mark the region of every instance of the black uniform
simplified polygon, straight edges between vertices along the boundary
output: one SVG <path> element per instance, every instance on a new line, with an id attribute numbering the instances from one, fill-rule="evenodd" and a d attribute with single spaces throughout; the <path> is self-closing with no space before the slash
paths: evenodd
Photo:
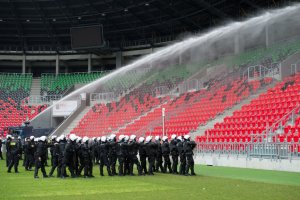
<path id="1" fill-rule="evenodd" d="M 156 144 L 157 151 L 156 152 L 156 162 L 155 164 L 156 170 L 158 173 L 160 168 L 161 172 L 165 172 L 164 171 L 162 163 L 162 149 L 161 145 L 160 140 L 159 140 L 155 142 Z"/>
<path id="2" fill-rule="evenodd" d="M 186 162 L 186 168 L 185 175 L 189 175 L 189 168 L 191 171 L 191 175 L 195 175 L 194 170 L 194 163 L 193 154 L 193 150 L 196 146 L 196 143 L 194 141 L 190 141 L 188 140 L 184 142 L 183 146 L 187 161 Z"/>
<path id="3" fill-rule="evenodd" d="M 183 143 L 182 141 L 178 141 L 177 146 L 178 151 L 180 160 L 179 174 L 182 175 L 186 174 L 185 173 L 186 159 L 186 157 L 184 152 Z"/>
<path id="4" fill-rule="evenodd" d="M 9 138 L 7 139 L 5 145 L 6 143 L 6 166 L 8 167 L 12 159 L 12 148 L 13 148 L 11 144 L 12 140 L 13 139 Z"/>
<path id="5" fill-rule="evenodd" d="M 168 141 L 164 141 L 162 144 L 162 153 L 164 160 L 164 172 L 167 172 L 167 168 L 169 169 L 169 173 L 172 173 L 170 158 L 170 152 L 169 143 Z"/>
<path id="6" fill-rule="evenodd" d="M 66 173 L 62 167 L 63 163 L 64 156 L 64 152 L 66 144 L 66 141 L 65 140 L 61 140 L 58 145 L 58 160 L 57 173 L 57 177 L 62 177 L 66 176 Z"/>
<path id="7" fill-rule="evenodd" d="M 150 143 L 146 143 L 146 148 L 148 160 L 149 165 L 148 170 L 148 174 L 150 175 L 154 175 L 153 172 L 154 164 L 155 160 L 156 148 L 156 144 L 152 142 L 148 142 Z"/>
<path id="8" fill-rule="evenodd" d="M 14 169 L 17 174 L 18 172 L 19 159 L 21 158 L 22 150 L 22 144 L 20 139 L 18 139 L 15 143 L 13 142 L 10 143 L 12 148 L 11 153 L 11 158 L 10 163 L 8 167 L 8 171 L 10 174 L 11 170 L 11 169 L 14 165 Z"/>
<path id="9" fill-rule="evenodd" d="M 26 154 L 26 158 L 25 167 L 26 170 L 31 170 L 31 169 L 34 164 L 34 156 L 36 149 L 36 145 L 34 141 L 35 140 L 32 140 L 28 141 L 28 142 L 26 146 L 26 153 L 25 152 L 25 148 L 24 150 L 25 155 Z"/>
<path id="10" fill-rule="evenodd" d="M 118 168 L 119 174 L 117 175 L 121 176 L 125 175 L 124 170 L 124 165 L 127 152 L 126 153 L 127 149 L 127 144 L 122 140 L 123 141 L 119 141 L 117 145 L 117 154 L 119 166 L 119 170 Z"/>
<path id="11" fill-rule="evenodd" d="M 24 152 L 23 166 L 25 167 L 25 170 L 29 170 L 26 168 L 27 158 L 28 160 L 27 156 L 28 154 L 27 150 L 28 148 L 27 147 L 29 142 L 29 138 L 25 138 L 24 144 L 22 148 Z"/>
<path id="12" fill-rule="evenodd" d="M 134 175 L 133 170 L 134 163 L 137 166 L 138 174 L 139 175 L 143 174 L 142 173 L 141 166 L 139 161 L 137 157 L 138 149 L 138 144 L 135 140 L 128 142 L 128 153 L 129 157 L 128 157 L 130 161 L 130 175 Z"/>
<path id="13" fill-rule="evenodd" d="M 178 174 L 177 168 L 178 162 L 178 156 L 177 141 L 178 140 L 174 139 L 170 141 L 170 150 L 172 158 L 172 171 L 174 174 Z"/>
<path id="14" fill-rule="evenodd" d="M 77 176 L 78 176 L 80 175 L 79 166 L 80 159 L 81 155 L 80 157 L 81 151 L 81 142 L 77 142 L 75 145 L 75 164 L 74 162 L 75 166 L 75 169 L 74 169 Z"/>
<path id="15" fill-rule="evenodd" d="M 98 158 L 99 162 L 100 161 L 99 165 L 100 171 L 100 175 L 103 176 L 104 176 L 103 169 L 104 166 L 108 167 L 107 168 L 108 175 L 111 176 L 111 174 L 110 165 L 108 160 L 109 144 L 106 142 L 101 142 L 99 146 L 98 145 L 98 149 L 97 153 L 99 157 Z"/>
<path id="16" fill-rule="evenodd" d="M 130 175 L 130 161 L 129 152 L 128 145 L 127 141 L 125 141 L 123 142 L 127 145 L 123 145 L 123 149 L 124 161 L 124 174 L 126 175 Z"/>
<path id="17" fill-rule="evenodd" d="M 53 141 L 53 142 L 50 148 L 51 156 L 51 160 L 52 166 L 51 170 L 49 174 L 49 176 L 53 176 L 54 171 L 57 167 L 58 166 L 59 152 L 59 143 Z"/>
<path id="18" fill-rule="evenodd" d="M 109 159 L 110 167 L 112 174 L 112 175 L 116 175 L 116 169 L 117 153 L 117 142 L 115 140 L 114 138 L 114 140 L 109 142 Z"/>
<path id="19" fill-rule="evenodd" d="M 86 143 L 82 143 L 80 147 L 79 155 L 80 163 L 79 173 L 81 174 L 81 172 L 84 168 L 84 176 L 85 178 L 92 177 L 92 169 L 89 169 L 93 167 L 92 154 L 91 149 L 87 141 Z"/>
<path id="20" fill-rule="evenodd" d="M 139 150 L 139 154 L 141 165 L 141 169 L 142 173 L 146 174 L 148 173 L 146 164 L 147 154 L 146 145 L 144 143 L 143 141 L 143 143 L 139 143 L 138 150 Z"/>
<path id="21" fill-rule="evenodd" d="M 69 141 L 66 145 L 65 147 L 63 160 L 62 165 L 62 172 L 66 172 L 66 168 L 67 166 L 70 172 L 72 177 L 74 178 L 75 176 L 74 167 L 74 163 L 75 147 L 75 142 L 73 141 Z M 61 174 L 63 179 L 65 177 L 63 173 Z"/>
<path id="22" fill-rule="evenodd" d="M 35 158 L 35 167 L 34 178 L 38 178 L 38 171 L 40 168 L 43 174 L 43 177 L 48 177 L 45 170 L 45 165 L 47 157 L 47 146 L 44 141 L 39 141 L 37 145 L 36 151 L 34 156 Z"/>
<path id="23" fill-rule="evenodd" d="M 0 139 L 0 159 L 3 160 L 2 149 L 2 139 Z"/>

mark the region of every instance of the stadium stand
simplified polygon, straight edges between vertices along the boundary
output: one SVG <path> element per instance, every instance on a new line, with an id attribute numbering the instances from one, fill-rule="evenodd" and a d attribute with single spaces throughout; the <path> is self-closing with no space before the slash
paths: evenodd
<path id="1" fill-rule="evenodd" d="M 25 120 L 31 119 L 47 107 L 47 105 L 27 106 L 21 105 L 21 100 L 29 96 L 32 80 L 32 74 L 20 74 L 14 73 L 12 74 L 8 73 L 0 74 L 0 130 L 3 134 L 3 136 L 6 136 L 7 128 L 13 126 L 20 126 Z"/>
<path id="2" fill-rule="evenodd" d="M 295 76 L 286 77 L 284 81 L 280 82 L 274 87 L 270 89 L 265 93 L 261 94 L 257 99 L 252 100 L 250 104 L 244 105 L 241 109 L 234 112 L 232 116 L 225 117 L 224 122 L 215 124 L 213 129 L 207 130 L 204 136 L 197 137 L 198 142 L 249 142 L 251 139 L 254 142 L 260 142 L 267 136 L 252 139 L 251 134 L 261 134 L 269 127 L 275 124 L 273 131 L 276 132 L 280 125 L 278 121 L 283 118 L 290 112 L 295 109 L 295 113 L 299 113 L 300 109 L 299 105 L 300 103 L 300 74 L 296 74 Z M 286 126 L 283 134 L 279 134 L 278 137 L 280 142 L 291 141 L 292 137 L 295 142 L 299 142 L 299 131 L 298 127 L 299 123 L 299 118 L 297 118 L 294 126 L 288 125 L 288 120 L 284 118 L 281 122 L 281 125 Z M 273 140 L 276 140 L 276 136 L 273 136 Z"/>
<path id="3" fill-rule="evenodd" d="M 77 73 L 61 74 L 56 75 L 54 74 L 42 74 L 41 79 L 41 95 L 60 95 L 64 93 L 68 88 L 75 84 L 86 84 L 91 82 L 107 74 L 108 73 L 107 71 L 102 71 L 104 72 L 81 73 Z"/>

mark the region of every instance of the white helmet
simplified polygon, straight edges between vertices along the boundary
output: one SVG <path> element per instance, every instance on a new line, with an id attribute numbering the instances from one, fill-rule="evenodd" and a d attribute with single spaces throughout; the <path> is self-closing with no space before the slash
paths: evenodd
<path id="1" fill-rule="evenodd" d="M 54 134 L 52 137 L 51 135 L 51 140 L 53 140 L 57 138 L 56 134 L 55 136 Z"/>
<path id="2" fill-rule="evenodd" d="M 164 141 L 168 140 L 168 137 L 167 136 L 163 136 L 162 141 Z"/>
<path id="3" fill-rule="evenodd" d="M 61 136 L 61 140 L 65 140 L 66 139 L 65 135 L 61 135 L 60 138 Z"/>
<path id="4" fill-rule="evenodd" d="M 101 138 L 101 142 L 106 142 L 107 139 L 106 136 L 102 136 Z"/>
<path id="5" fill-rule="evenodd" d="M 115 134 L 111 134 L 109 138 L 112 140 L 116 138 L 116 135 Z"/>
<path id="6" fill-rule="evenodd" d="M 97 139 L 98 143 L 101 139 L 101 137 L 97 137 L 96 141 Z"/>
<path id="7" fill-rule="evenodd" d="M 131 135 L 130 138 L 130 140 L 135 140 L 136 139 L 136 135 Z"/>
<path id="8" fill-rule="evenodd" d="M 147 136 L 146 139 L 146 143 L 148 143 L 152 140 L 152 136 Z"/>
<path id="9" fill-rule="evenodd" d="M 81 137 L 77 137 L 76 142 L 78 143 L 83 139 Z"/>
<path id="10" fill-rule="evenodd" d="M 182 137 L 180 136 L 178 136 L 177 139 L 181 141 L 182 141 Z"/>
<path id="11" fill-rule="evenodd" d="M 11 135 L 7 135 L 6 138 L 7 139 L 12 138 L 12 136 Z"/>
<path id="12" fill-rule="evenodd" d="M 83 143 L 85 143 L 90 139 L 86 136 L 84 136 L 82 140 Z"/>
<path id="13" fill-rule="evenodd" d="M 39 140 L 38 136 L 37 138 L 36 136 L 34 139 L 34 142 L 38 142 Z"/>
<path id="14" fill-rule="evenodd" d="M 184 138 L 185 139 L 187 140 L 190 139 L 190 135 L 185 135 Z"/>
<path id="15" fill-rule="evenodd" d="M 129 139 L 129 136 L 127 135 L 124 136 L 124 140 L 126 143 Z"/>
<path id="16" fill-rule="evenodd" d="M 92 137 L 93 142 L 96 138 L 97 137 Z"/>
<path id="17" fill-rule="evenodd" d="M 34 140 L 36 138 L 34 136 L 30 136 L 30 140 Z"/>
<path id="18" fill-rule="evenodd" d="M 155 140 L 158 141 L 160 140 L 160 136 L 155 136 Z"/>
<path id="19" fill-rule="evenodd" d="M 56 140 L 56 142 L 60 142 L 61 138 L 62 137 L 57 137 Z"/>
<path id="20" fill-rule="evenodd" d="M 20 137 L 19 135 L 17 139 L 21 139 L 21 135 Z"/>
<path id="21" fill-rule="evenodd" d="M 75 141 L 77 138 L 75 134 L 70 134 L 69 138 L 71 141 Z"/>
<path id="22" fill-rule="evenodd" d="M 173 139 L 171 140 L 176 139 L 176 134 L 172 134 L 171 139 Z"/>
<path id="23" fill-rule="evenodd" d="M 125 136 L 123 135 L 119 135 L 119 141 L 123 140 Z"/>
<path id="24" fill-rule="evenodd" d="M 144 137 L 140 137 L 139 140 L 140 143 L 144 142 L 145 138 Z"/>
<path id="25" fill-rule="evenodd" d="M 41 136 L 39 140 L 43 142 L 46 141 L 47 137 L 46 139 L 46 136 Z"/>

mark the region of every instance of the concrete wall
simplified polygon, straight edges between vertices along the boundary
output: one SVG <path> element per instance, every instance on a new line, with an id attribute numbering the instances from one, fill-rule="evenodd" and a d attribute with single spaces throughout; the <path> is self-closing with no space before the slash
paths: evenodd
<path id="1" fill-rule="evenodd" d="M 80 105 L 76 111 L 74 112 L 63 122 L 62 123 L 52 134 L 52 135 L 56 135 L 58 136 L 62 134 L 63 132 L 77 116 L 83 111 L 87 104 L 88 103 L 84 100 L 82 100 Z"/>
<path id="2" fill-rule="evenodd" d="M 219 166 L 229 167 L 248 168 L 257 169 L 272 170 L 285 171 L 296 172 L 300 172 L 300 160 L 295 160 L 297 159 L 292 160 L 288 159 L 280 160 L 276 159 L 270 160 L 272 159 L 254 158 L 248 158 L 245 156 L 234 156 L 222 155 L 220 156 L 212 154 L 200 154 L 202 155 L 198 154 L 194 157 L 195 159 L 195 163 L 198 164 L 206 165 Z"/>

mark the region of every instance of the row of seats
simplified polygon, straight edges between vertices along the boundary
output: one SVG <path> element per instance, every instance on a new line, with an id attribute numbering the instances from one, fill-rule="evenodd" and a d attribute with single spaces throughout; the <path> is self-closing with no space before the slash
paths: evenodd
<path id="1" fill-rule="evenodd" d="M 77 84 L 86 84 L 95 80 L 107 74 L 107 73 L 108 72 L 105 71 L 101 72 L 84 73 L 64 74 L 57 74 L 59 75 L 51 74 L 42 74 L 41 79 L 41 95 L 57 95 L 61 94 L 67 89 L 71 87 L 72 85 Z"/>
<path id="2" fill-rule="evenodd" d="M 215 142 L 224 141 L 228 137 L 234 137 L 238 142 L 245 135 L 249 137 L 252 134 L 260 134 L 270 126 L 275 125 L 273 132 L 278 129 L 280 124 L 274 124 L 279 120 L 281 120 L 284 116 L 292 111 L 299 114 L 300 108 L 300 95 L 299 91 L 300 85 L 300 74 L 295 74 L 297 75 L 285 78 L 285 80 L 276 84 L 273 88 L 271 88 L 266 92 L 262 94 L 257 98 L 251 101 L 249 104 L 245 105 L 239 110 L 234 111 L 232 116 L 225 117 L 223 122 L 215 124 L 213 129 L 206 130 L 204 136 L 197 137 L 198 141 L 211 141 Z M 287 140 L 290 141 L 292 140 L 298 142 L 299 138 L 299 134 L 298 127 L 300 119 L 299 118 L 295 120 L 295 126 L 287 126 L 284 129 L 284 133 L 278 136 L 279 141 L 283 142 Z M 282 120 L 282 125 L 285 126 L 289 120 Z M 272 140 L 276 140 L 275 136 Z"/>
<path id="3" fill-rule="evenodd" d="M 8 101 L 6 101 L 0 100 L 0 132 L 4 133 L 4 137 L 6 133 L 5 131 L 8 127 L 15 126 L 19 126 L 24 122 L 33 118 L 42 111 L 47 108 L 47 105 L 31 106 L 22 106 L 17 103 L 13 99 L 9 98 Z"/>

